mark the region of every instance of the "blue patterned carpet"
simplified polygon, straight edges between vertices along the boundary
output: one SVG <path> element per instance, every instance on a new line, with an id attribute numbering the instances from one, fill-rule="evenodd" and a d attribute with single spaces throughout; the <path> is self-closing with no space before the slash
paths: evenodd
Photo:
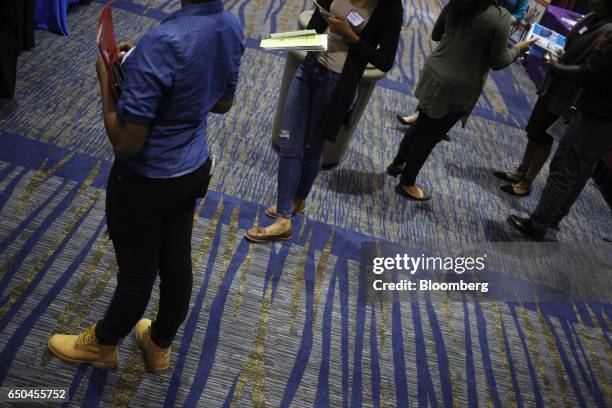
<path id="1" fill-rule="evenodd" d="M 146 372 L 141 355 L 131 335 L 121 343 L 119 368 L 107 371 L 63 363 L 46 352 L 46 341 L 53 332 L 77 332 L 101 316 L 114 288 L 116 268 L 112 246 L 104 229 L 104 187 L 113 155 L 103 130 L 94 64 L 97 53 L 93 32 L 102 5 L 98 1 L 69 13 L 70 37 L 37 31 L 37 47 L 20 58 L 17 97 L 0 105 L 0 386 L 67 387 L 70 391 L 70 406 L 374 406 L 606 407 L 612 404 L 612 347 L 609 334 L 612 311 L 609 301 L 525 304 L 437 294 L 412 296 L 409 301 L 372 306 L 358 300 L 360 243 L 381 240 L 416 246 L 423 242 L 444 243 L 517 240 L 503 220 L 511 211 L 526 212 L 534 207 L 546 175 L 541 176 L 531 197 L 521 200 L 504 197 L 490 171 L 515 164 L 526 141 L 522 130 L 534 98 L 534 88 L 519 65 L 492 75 L 476 112 L 466 128 L 452 130 L 452 142 L 441 144 L 425 167 L 420 180 L 435 193 L 432 203 L 416 205 L 397 198 L 391 180 L 382 174 L 402 136 L 395 126 L 395 113 L 416 107 L 411 92 L 426 53 L 432 48 L 427 36 L 441 5 L 433 0 L 408 2 L 397 65 L 375 91 L 353 144 L 340 166 L 319 176 L 304 218 L 300 216 L 293 240 L 281 244 L 249 245 L 241 238 L 245 230 L 264 218 L 263 209 L 275 198 L 277 161 L 269 142 L 284 56 L 257 50 L 258 39 L 272 32 L 294 29 L 297 13 L 309 6 L 307 1 L 228 0 L 224 7 L 242 18 L 248 41 L 235 108 L 226 116 L 211 115 L 209 135 L 220 165 L 207 198 L 198 204 L 193 243 L 194 283 L 191 312 L 173 347 L 171 371 L 159 377 Z M 589 185 L 555 238 L 562 242 L 595 241 L 610 235 L 610 212 L 595 185 Z M 179 5 L 177 0 L 119 0 L 113 2 L 117 37 L 133 42 Z M 156 293 L 146 314 L 154 315 L 157 305 Z"/>

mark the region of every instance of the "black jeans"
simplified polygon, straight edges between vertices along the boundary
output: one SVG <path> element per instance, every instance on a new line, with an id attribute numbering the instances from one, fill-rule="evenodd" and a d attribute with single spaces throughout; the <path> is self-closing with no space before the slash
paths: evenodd
<path id="1" fill-rule="evenodd" d="M 187 316 L 192 287 L 191 239 L 196 197 L 205 195 L 210 177 L 210 160 L 193 172 L 173 179 L 150 179 L 135 174 L 122 163 L 116 159 L 109 176 L 106 199 L 106 211 L 108 231 L 114 246 L 118 266 L 117 285 L 113 298 L 103 318 L 96 326 L 96 337 L 101 344 L 114 345 L 131 331 L 146 310 L 158 270 L 160 277 L 160 301 L 156 320 L 152 324 L 151 337 L 155 344 L 164 348 L 170 346 L 180 326 Z"/>
<path id="2" fill-rule="evenodd" d="M 550 172 L 537 207 L 530 217 L 534 227 L 543 231 L 548 227 L 564 218 L 580 194 L 594 170 L 595 165 L 601 156 L 612 149 L 612 121 L 603 121 L 592 119 L 582 113 L 577 113 L 572 119 L 554 155 L 550 165 Z"/>
<path id="3" fill-rule="evenodd" d="M 415 185 L 417 176 L 428 157 L 434 148 L 443 138 L 458 120 L 459 121 L 464 114 L 463 112 L 451 113 L 439 119 L 435 119 L 428 116 L 419 108 L 419 116 L 417 122 L 409 127 L 406 131 L 393 164 L 399 166 L 404 165 L 404 169 L 400 181 L 401 185 L 410 186 Z"/>

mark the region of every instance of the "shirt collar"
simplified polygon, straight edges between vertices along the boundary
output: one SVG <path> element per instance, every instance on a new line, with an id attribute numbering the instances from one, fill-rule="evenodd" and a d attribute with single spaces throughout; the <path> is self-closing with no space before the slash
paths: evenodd
<path id="1" fill-rule="evenodd" d="M 194 4 L 183 7 L 170 15 L 162 21 L 162 24 L 168 21 L 179 18 L 183 17 L 194 16 L 204 16 L 218 13 L 223 12 L 223 5 L 221 0 L 215 0 L 208 2 Z"/>

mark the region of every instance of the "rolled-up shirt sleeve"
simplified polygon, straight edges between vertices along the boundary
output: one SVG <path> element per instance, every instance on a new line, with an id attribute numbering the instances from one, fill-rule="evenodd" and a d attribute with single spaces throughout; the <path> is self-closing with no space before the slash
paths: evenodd
<path id="1" fill-rule="evenodd" d="M 117 106 L 117 113 L 120 120 L 125 123 L 130 123 L 144 126 L 148 126 L 155 117 L 155 113 L 159 102 L 163 94 L 172 87 L 174 75 L 177 66 L 175 52 L 168 38 L 158 34 L 154 31 L 150 31 L 139 41 L 134 50 L 125 62 L 126 73 L 122 86 L 121 94 Z"/>

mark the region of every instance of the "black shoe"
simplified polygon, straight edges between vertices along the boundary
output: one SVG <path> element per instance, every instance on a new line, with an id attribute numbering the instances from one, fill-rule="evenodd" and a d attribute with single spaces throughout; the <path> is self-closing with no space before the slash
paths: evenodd
<path id="1" fill-rule="evenodd" d="M 543 231 L 538 229 L 533 225 L 532 221 L 528 218 L 522 218 L 513 214 L 508 217 L 508 221 L 513 228 L 520 232 L 524 235 L 537 241 L 542 241 L 546 234 L 546 230 Z"/>
<path id="2" fill-rule="evenodd" d="M 392 164 L 387 167 L 386 172 L 389 175 L 393 177 L 395 177 L 399 175 L 403 172 L 404 168 L 404 166 L 403 165 L 399 166 L 399 165 Z"/>
<path id="3" fill-rule="evenodd" d="M 395 188 L 395 192 L 400 195 L 410 200 L 417 201 L 427 201 L 431 199 L 431 196 L 427 194 L 423 191 L 423 196 L 421 197 L 417 197 L 410 194 L 403 188 L 401 184 L 398 184 Z"/>

